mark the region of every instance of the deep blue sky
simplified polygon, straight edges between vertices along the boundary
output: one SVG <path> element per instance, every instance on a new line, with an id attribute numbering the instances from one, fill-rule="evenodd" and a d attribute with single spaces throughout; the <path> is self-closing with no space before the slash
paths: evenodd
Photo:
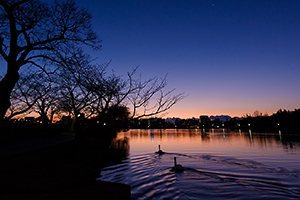
<path id="1" fill-rule="evenodd" d="M 300 0 L 263 1 L 257 0 L 162 0 L 133 0 L 129 1 L 123 0 L 77 0 L 78 5 L 85 7 L 93 14 L 93 21 L 94 29 L 103 41 L 103 47 L 101 51 L 91 54 L 98 57 L 97 63 L 103 63 L 112 60 L 110 67 L 117 73 L 122 74 L 140 64 L 139 72 L 146 78 L 152 76 L 163 76 L 168 72 L 168 88 L 176 88 L 178 92 L 184 92 L 190 95 L 169 111 L 168 116 L 181 117 L 197 117 L 202 114 L 214 115 L 227 114 L 233 116 L 238 116 L 258 110 L 264 113 L 272 114 L 280 108 L 292 110 L 300 107 Z"/>
<path id="2" fill-rule="evenodd" d="M 258 110 L 264 113 L 272 114 L 280 108 L 292 110 L 300 107 L 300 1 L 266 1 L 226 0 L 221 1 L 205 0 L 167 0 L 129 1 L 91 1 L 77 0 L 78 4 L 89 9 L 94 17 L 94 27 L 103 41 L 102 51 L 96 53 L 100 62 L 106 62 L 112 59 L 111 68 L 118 73 L 123 73 L 131 69 L 136 65 L 140 65 L 140 71 L 145 78 L 151 76 L 168 74 L 168 86 L 176 88 L 179 93 L 183 91 L 190 95 L 171 109 L 168 116 L 191 117 L 196 117 L 202 114 L 214 115 L 223 114 L 238 116 Z"/>

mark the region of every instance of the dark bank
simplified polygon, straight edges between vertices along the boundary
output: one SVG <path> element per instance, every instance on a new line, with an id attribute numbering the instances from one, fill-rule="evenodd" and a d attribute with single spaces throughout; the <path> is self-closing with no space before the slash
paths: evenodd
<path id="1" fill-rule="evenodd" d="M 111 139 L 115 134 L 108 134 L 111 136 L 100 139 L 89 135 L 83 136 L 79 141 L 73 140 L 37 150 L 9 156 L 1 157 L 0 174 L 1 183 L 0 184 L 1 189 L 0 196 L 1 199 L 130 199 L 130 186 L 124 184 L 120 184 L 95 180 L 99 175 L 101 168 L 121 161 L 124 151 L 113 148 L 109 148 Z M 11 137 L 23 138 L 23 141 L 30 141 L 30 139 L 46 138 L 51 137 L 51 134 L 34 130 L 25 132 L 15 127 L 11 128 L 11 132 L 2 128 L 1 141 L 2 146 L 13 144 L 16 140 L 7 136 L 9 132 Z M 52 137 L 54 132 L 52 131 Z"/>

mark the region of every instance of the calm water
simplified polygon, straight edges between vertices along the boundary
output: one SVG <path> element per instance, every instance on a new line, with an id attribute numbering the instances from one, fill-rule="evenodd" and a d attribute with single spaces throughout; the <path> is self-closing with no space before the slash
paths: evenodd
<path id="1" fill-rule="evenodd" d="M 204 130 L 130 130 L 126 132 L 120 132 L 112 144 L 112 146 L 124 149 L 125 154 L 127 158 L 120 164 L 103 169 L 100 175 L 100 180 L 124 183 L 130 185 L 132 189 L 132 199 L 300 199 L 300 136 L 287 136 L 280 133 L 268 133 L 234 132 L 222 129 L 205 131 Z M 174 156 L 177 157 L 177 162 L 184 167 L 184 172 L 177 172 L 172 170 Z M 167 153 L 160 155 L 155 153 L 158 149 L 158 144 Z"/>

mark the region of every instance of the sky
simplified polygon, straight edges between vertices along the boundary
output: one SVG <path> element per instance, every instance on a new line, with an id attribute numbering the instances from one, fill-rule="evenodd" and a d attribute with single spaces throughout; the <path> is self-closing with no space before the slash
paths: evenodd
<path id="1" fill-rule="evenodd" d="M 139 65 L 139 71 L 145 79 L 154 76 L 163 77 L 167 74 L 168 85 L 166 89 L 176 88 L 177 93 L 184 92 L 188 96 L 169 110 L 165 117 L 179 117 L 183 118 L 198 117 L 202 115 L 218 115 L 241 116 L 258 110 L 263 113 L 273 114 L 279 109 L 293 110 L 300 107 L 300 0 L 265 0 L 261 1 L 257 0 L 150 0 L 76 0 L 77 4 L 88 9 L 93 14 L 93 28 L 97 33 L 102 41 L 102 50 L 96 52 L 90 51 L 91 55 L 97 57 L 97 63 L 106 63 L 111 60 L 110 68 L 118 74 L 124 74 Z"/>

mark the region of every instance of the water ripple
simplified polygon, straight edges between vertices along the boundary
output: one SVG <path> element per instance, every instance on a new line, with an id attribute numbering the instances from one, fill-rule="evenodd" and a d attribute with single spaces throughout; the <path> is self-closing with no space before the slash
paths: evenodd
<path id="1" fill-rule="evenodd" d="M 195 154 L 186 154 L 166 153 L 162 155 L 152 154 L 147 154 L 133 157 L 125 161 L 121 164 L 109 167 L 103 169 L 100 175 L 100 180 L 119 182 L 129 184 L 132 189 L 132 199 L 227 199 L 296 199 L 300 198 L 300 181 L 299 179 L 300 175 L 299 171 L 286 169 L 281 167 L 267 166 L 256 161 L 226 157 L 222 156 Z M 184 166 L 184 172 L 180 173 L 172 170 L 174 156 L 177 157 L 178 162 Z"/>

